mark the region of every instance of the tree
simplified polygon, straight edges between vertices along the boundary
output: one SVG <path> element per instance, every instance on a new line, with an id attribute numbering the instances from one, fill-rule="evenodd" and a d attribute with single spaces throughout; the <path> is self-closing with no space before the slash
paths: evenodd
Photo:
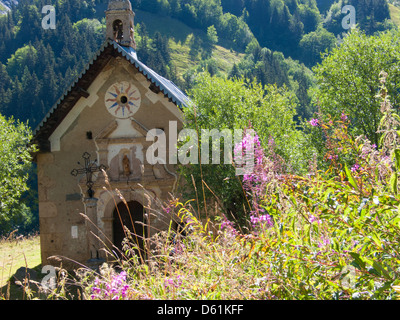
<path id="1" fill-rule="evenodd" d="M 12 77 L 16 75 L 22 76 L 24 70 L 24 66 L 27 66 L 32 71 L 38 59 L 37 50 L 31 45 L 27 45 L 20 48 L 7 60 L 7 70 L 8 74 Z"/>
<path id="2" fill-rule="evenodd" d="M 218 43 L 218 37 L 216 28 L 215 28 L 213 24 L 212 26 L 208 27 L 207 30 L 207 40 L 208 40 L 210 44 L 214 45 Z"/>
<path id="3" fill-rule="evenodd" d="M 42 118 L 36 118 L 38 114 L 41 116 L 41 112 L 38 112 L 37 108 L 40 104 L 40 94 L 42 85 L 35 72 L 30 73 L 27 66 L 25 66 L 23 74 L 21 78 L 21 86 L 22 90 L 18 98 L 18 105 L 15 106 L 17 110 L 16 109 L 13 113 L 18 119 L 23 120 L 32 119 L 35 123 L 39 122 Z M 25 94 L 30 91 L 29 95 Z"/>
<path id="4" fill-rule="evenodd" d="M 294 171 L 299 172 L 305 169 L 307 165 L 307 159 L 311 156 L 305 154 L 312 151 L 310 147 L 305 144 L 305 140 L 301 131 L 297 130 L 293 119 L 296 113 L 296 96 L 285 87 L 278 89 L 275 85 L 263 86 L 254 82 L 249 84 L 243 79 L 230 80 L 217 77 L 211 77 L 207 72 L 197 76 L 194 88 L 188 91 L 194 105 L 184 109 L 185 121 L 186 128 L 198 130 L 199 134 L 199 143 L 202 144 L 201 129 L 215 130 L 222 132 L 225 128 L 231 131 L 248 127 L 250 123 L 260 138 L 262 146 L 266 148 L 273 139 L 276 147 L 275 151 L 284 158 L 288 166 Z M 192 175 L 196 186 L 200 202 L 202 202 L 202 190 L 204 186 L 206 198 L 214 196 L 203 184 L 203 180 L 220 200 L 223 206 L 222 210 L 229 216 L 233 215 L 237 218 L 243 218 L 246 205 L 246 198 L 242 189 L 240 179 L 236 174 L 235 168 L 230 164 L 224 163 L 224 141 L 220 146 L 221 164 L 191 164 L 181 167 L 181 172 L 186 179 L 185 192 L 187 196 L 196 197 L 196 190 L 189 186 L 193 186 Z"/>
<path id="5" fill-rule="evenodd" d="M 170 62 L 171 58 L 170 56 L 169 43 L 168 39 L 165 35 L 164 38 L 158 30 L 154 35 L 153 46 L 155 51 L 159 52 L 163 58 L 166 64 Z"/>
<path id="6" fill-rule="evenodd" d="M 3 233 L 8 232 L 16 225 L 13 222 L 14 217 L 18 215 L 21 216 L 21 211 L 15 209 L 17 208 L 23 209 L 22 215 L 26 215 L 26 207 L 19 207 L 19 200 L 22 194 L 28 190 L 26 182 L 28 178 L 27 172 L 31 165 L 31 157 L 30 153 L 36 149 L 32 146 L 28 146 L 31 138 L 31 133 L 29 128 L 26 124 L 16 121 L 13 118 L 7 119 L 0 114 L 0 182 L 0 228 Z"/>
<path id="7" fill-rule="evenodd" d="M 236 63 L 235 62 L 229 74 L 229 79 L 240 78 L 241 76 L 241 75 Z"/>
<path id="8" fill-rule="evenodd" d="M 389 20 L 391 18 L 387 0 L 340 0 L 333 3 L 327 13 L 324 23 L 324 27 L 329 31 L 337 35 L 344 31 L 341 25 L 341 21 L 345 17 L 345 13 L 340 12 L 345 5 L 353 5 L 356 11 L 356 23 L 360 29 L 371 35 L 378 31 L 396 28 Z"/>
<path id="9" fill-rule="evenodd" d="M 400 54 L 399 31 L 389 31 L 373 36 L 368 36 L 357 30 L 353 30 L 343 41 L 341 45 L 333 49 L 331 53 L 325 57 L 321 63 L 313 69 L 315 73 L 318 85 L 313 94 L 315 103 L 324 114 L 329 114 L 339 119 L 342 112 L 349 115 L 352 125 L 353 134 L 365 134 L 371 141 L 377 145 L 379 136 L 377 132 L 381 116 L 380 109 L 380 99 L 376 96 L 379 88 L 379 74 L 383 70 L 389 74 L 387 84 L 388 93 L 395 109 L 399 113 L 400 101 L 400 71 L 398 67 L 400 60 Z"/>
<path id="10" fill-rule="evenodd" d="M 142 22 L 137 29 L 137 31 L 139 35 L 138 48 L 138 52 L 137 52 L 139 59 L 145 63 L 146 63 L 149 58 L 150 54 L 149 43 L 149 36 L 147 30 L 147 28 L 144 22 Z"/>
<path id="11" fill-rule="evenodd" d="M 324 22 L 324 26 L 328 31 L 333 33 L 336 35 L 338 35 L 344 32 L 341 21 L 344 17 L 344 16 L 341 11 L 343 6 L 342 2 L 340 1 L 332 4 L 328 11 L 326 12 L 326 16 Z"/>
<path id="12" fill-rule="evenodd" d="M 317 29 L 317 27 L 320 22 L 320 13 L 316 5 L 312 5 L 310 0 L 310 2 L 308 5 L 300 4 L 298 7 L 299 12 L 302 23 L 303 21 L 304 27 L 304 33 L 308 33 Z"/>

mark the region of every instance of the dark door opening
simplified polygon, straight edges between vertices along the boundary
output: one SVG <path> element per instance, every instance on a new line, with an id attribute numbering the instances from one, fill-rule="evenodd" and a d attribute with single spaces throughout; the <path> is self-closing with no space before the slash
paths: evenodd
<path id="1" fill-rule="evenodd" d="M 122 249 L 122 243 L 125 237 L 126 237 L 124 232 L 123 225 L 127 227 L 131 231 L 133 240 L 132 241 L 139 247 L 141 251 L 143 256 L 144 243 L 147 233 L 147 226 L 141 224 L 145 222 L 144 215 L 145 211 L 143 206 L 137 201 L 128 202 L 128 207 L 123 202 L 119 203 L 113 214 L 113 242 L 115 246 L 124 252 Z M 137 255 L 139 253 L 135 250 Z"/>

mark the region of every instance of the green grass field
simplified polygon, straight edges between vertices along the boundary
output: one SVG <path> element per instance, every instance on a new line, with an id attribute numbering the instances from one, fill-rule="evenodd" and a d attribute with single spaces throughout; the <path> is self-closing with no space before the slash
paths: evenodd
<path id="1" fill-rule="evenodd" d="M 26 267 L 37 270 L 40 274 L 40 266 L 41 262 L 40 251 L 40 240 L 38 235 L 33 237 L 7 240 L 0 240 L 0 298 L 7 298 L 8 282 L 10 279 L 20 267 Z M 16 298 L 14 299 L 22 298 L 22 291 L 15 286 L 13 278 L 10 283 L 10 299 Z"/>

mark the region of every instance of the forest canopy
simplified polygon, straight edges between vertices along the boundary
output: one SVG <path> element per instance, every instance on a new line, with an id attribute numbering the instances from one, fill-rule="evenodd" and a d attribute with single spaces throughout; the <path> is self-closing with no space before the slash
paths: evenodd
<path id="1" fill-rule="evenodd" d="M 375 82 L 379 74 L 378 69 L 385 68 L 389 73 L 389 79 L 396 79 L 397 71 L 389 68 L 391 59 L 397 59 L 396 51 L 397 41 L 391 42 L 391 32 L 381 36 L 375 33 L 397 29 L 390 19 L 389 7 L 385 0 L 341 0 L 337 1 L 311 0 L 143 0 L 131 2 L 134 9 L 153 16 L 147 22 L 135 22 L 138 58 L 159 74 L 171 80 L 184 90 L 195 93 L 201 83 L 196 77 L 205 70 L 209 75 L 221 78 L 228 87 L 237 81 L 245 86 L 258 83 L 267 97 L 272 91 L 286 98 L 290 96 L 290 115 L 296 125 L 312 118 L 318 107 L 330 112 L 346 109 L 354 120 L 355 132 L 365 132 L 362 120 L 354 115 L 356 109 L 354 94 L 341 95 L 340 90 L 347 92 L 350 87 L 342 79 L 352 79 L 366 85 Z M 108 0 L 52 0 L 57 14 L 56 30 L 44 30 L 40 24 L 43 17 L 41 10 L 48 2 L 43 0 L 21 0 L 0 18 L 0 113 L 6 119 L 15 119 L 15 127 L 26 126 L 26 133 L 36 127 L 48 111 L 79 75 L 105 40 L 105 24 L 104 13 Z M 183 44 L 172 35 L 164 32 L 164 26 L 160 25 L 156 28 L 148 23 L 158 17 L 168 17 L 172 23 L 183 23 L 192 33 L 190 40 Z M 37 214 L 34 174 L 28 182 L 30 192 L 25 192 L 21 201 L 25 205 L 12 209 L 24 216 Z M 341 23 L 345 15 L 341 10 L 344 5 L 353 5 L 357 12 L 357 25 L 359 32 L 346 38 L 350 30 L 344 30 Z M 216 52 L 220 54 L 225 50 L 237 58 L 228 71 L 222 71 Z M 370 60 L 374 67 L 364 73 L 362 63 L 357 64 L 355 69 L 349 58 L 359 54 Z M 367 107 L 377 109 L 378 102 L 373 97 L 376 86 L 372 85 L 368 93 L 356 91 L 357 96 L 374 103 Z M 379 51 L 373 57 L 367 52 L 370 46 L 385 46 L 388 50 L 386 55 Z M 189 59 L 193 67 L 178 72 L 177 63 Z M 397 87 L 390 82 L 388 87 L 393 97 L 394 107 L 398 108 L 396 94 Z M 20 178 L 26 183 L 25 175 L 34 170 L 24 166 Z M 365 43 L 356 49 L 351 46 L 349 40 L 355 40 Z M 339 90 L 328 89 L 328 85 L 338 85 Z M 180 55 L 178 50 L 187 51 L 187 56 Z M 360 70 L 358 74 L 350 73 L 352 69 Z M 351 53 L 347 56 L 342 53 L 347 50 Z M 376 126 L 366 131 L 375 130 Z M 291 152 L 282 150 L 287 155 Z"/>

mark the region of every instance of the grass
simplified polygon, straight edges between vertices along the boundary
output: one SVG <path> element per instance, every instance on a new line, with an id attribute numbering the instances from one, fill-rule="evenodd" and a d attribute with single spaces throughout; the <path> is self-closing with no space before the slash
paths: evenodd
<path id="1" fill-rule="evenodd" d="M 244 54 L 236 52 L 237 51 L 226 49 L 225 47 L 219 46 L 217 45 L 213 51 L 213 58 L 217 61 L 217 65 L 220 70 L 224 73 L 228 73 L 231 69 L 234 63 L 239 63 L 240 61 L 244 56 Z"/>
<path id="2" fill-rule="evenodd" d="M 397 7 L 391 4 L 387 4 L 389 5 L 390 15 L 393 22 L 398 26 L 400 26 L 400 8 Z"/>
<path id="3" fill-rule="evenodd" d="M 8 282 L 10 279 L 20 267 L 25 267 L 35 269 L 40 274 L 41 257 L 40 254 L 40 240 L 38 235 L 26 238 L 19 238 L 21 237 L 0 240 L 0 299 L 2 295 L 6 296 Z M 15 285 L 13 279 L 10 282 L 10 298 L 20 298 L 21 291 Z"/>
<path id="4" fill-rule="evenodd" d="M 178 75 L 182 76 L 184 72 L 196 66 L 201 63 L 200 53 L 196 55 L 191 55 L 190 45 L 189 45 L 193 37 L 193 33 L 191 33 L 184 42 L 176 42 L 175 39 L 170 39 L 169 43 L 171 52 L 171 59 L 174 63 L 177 69 Z M 216 45 L 213 50 L 212 55 L 212 59 L 216 61 L 217 67 L 219 71 L 223 74 L 228 74 L 232 67 L 234 63 L 239 63 L 242 58 L 243 58 L 244 54 L 231 50 L 225 48 L 219 45 Z"/>
<path id="5" fill-rule="evenodd" d="M 193 32 L 197 36 L 205 37 L 205 33 L 198 29 L 194 29 L 181 22 L 180 21 L 167 16 L 156 15 L 151 13 L 139 10 L 135 10 L 135 24 L 141 23 L 145 23 L 148 33 L 152 38 L 156 32 L 160 32 L 163 36 L 167 36 L 169 38 L 174 38 L 177 43 L 181 42 L 182 43 L 186 41 L 189 35 L 193 34 Z"/>

